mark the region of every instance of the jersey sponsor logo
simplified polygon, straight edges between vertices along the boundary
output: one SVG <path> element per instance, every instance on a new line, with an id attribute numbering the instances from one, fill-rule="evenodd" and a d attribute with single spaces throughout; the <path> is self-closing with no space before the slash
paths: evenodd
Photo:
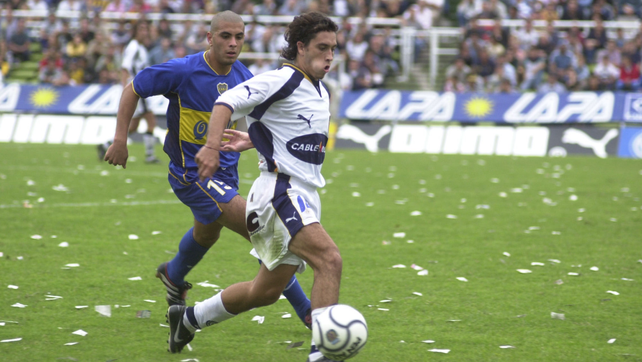
<path id="1" fill-rule="evenodd" d="M 223 94 L 224 92 L 228 90 L 228 84 L 223 82 L 217 84 L 217 89 L 219 93 L 219 94 Z"/>
<path id="2" fill-rule="evenodd" d="M 200 120 L 202 121 L 197 122 L 195 126 L 194 127 L 194 136 L 196 140 L 200 140 L 204 138 L 207 132 L 208 126 L 207 122 Z"/>
<path id="3" fill-rule="evenodd" d="M 307 122 L 309 126 L 310 129 L 311 127 L 311 120 L 314 115 L 312 115 L 308 118 L 300 114 L 298 114 L 297 117 L 299 120 L 303 120 Z"/>
<path id="4" fill-rule="evenodd" d="M 302 161 L 309 163 L 320 165 L 323 163 L 325 155 L 325 149 L 328 139 L 326 135 L 322 134 L 309 134 L 307 135 L 299 136 L 287 142 L 286 147 L 289 153 L 296 158 Z"/>

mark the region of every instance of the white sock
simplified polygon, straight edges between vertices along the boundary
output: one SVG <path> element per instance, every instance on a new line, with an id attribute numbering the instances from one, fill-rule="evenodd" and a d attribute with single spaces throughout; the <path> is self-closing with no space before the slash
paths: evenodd
<path id="1" fill-rule="evenodd" d="M 154 148 L 156 141 L 155 135 L 146 133 L 144 134 L 143 135 L 143 140 L 145 148 L 145 152 L 147 157 L 151 157 L 154 156 Z"/>
<path id="2" fill-rule="evenodd" d="M 222 322 L 236 316 L 236 315 L 229 313 L 225 308 L 222 301 L 220 292 L 214 296 L 200 303 L 194 307 L 194 316 L 198 325 L 202 328 Z M 189 327 L 189 320 L 185 320 L 187 317 L 187 313 L 184 313 L 184 324 Z"/>
<path id="3" fill-rule="evenodd" d="M 319 360 L 323 358 L 323 355 L 318 350 L 315 345 L 314 340 L 312 340 L 311 345 L 311 351 L 309 355 L 308 359 L 310 362 L 314 362 Z M 329 307 L 322 307 L 324 308 L 319 308 L 312 310 L 311 314 L 312 322 L 313 329 L 318 316 Z"/>

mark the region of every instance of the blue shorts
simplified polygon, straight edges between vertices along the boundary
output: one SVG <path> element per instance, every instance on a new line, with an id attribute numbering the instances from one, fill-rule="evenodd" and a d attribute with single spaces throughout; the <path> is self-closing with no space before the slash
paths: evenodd
<path id="1" fill-rule="evenodd" d="M 217 177 L 217 173 L 203 182 L 196 180 L 190 183 L 186 183 L 175 176 L 170 171 L 168 178 L 170 184 L 175 194 L 184 204 L 190 208 L 196 220 L 201 223 L 207 225 L 217 220 L 222 213 L 221 204 L 229 203 L 238 193 L 237 188 L 233 186 L 238 184 L 221 177 Z"/>

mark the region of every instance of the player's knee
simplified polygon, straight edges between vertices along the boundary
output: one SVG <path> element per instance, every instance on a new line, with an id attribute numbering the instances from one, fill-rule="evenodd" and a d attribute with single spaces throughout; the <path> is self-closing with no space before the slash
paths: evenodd
<path id="1" fill-rule="evenodd" d="M 214 232 L 204 233 L 200 233 L 194 232 L 194 238 L 201 246 L 209 248 L 210 247 L 214 245 L 219 238 L 220 236 L 220 231 L 216 231 Z"/>
<path id="2" fill-rule="evenodd" d="M 340 274 L 342 270 L 342 258 L 339 252 L 338 248 L 326 253 L 325 258 L 325 266 L 330 273 L 335 274 L 337 273 Z"/>

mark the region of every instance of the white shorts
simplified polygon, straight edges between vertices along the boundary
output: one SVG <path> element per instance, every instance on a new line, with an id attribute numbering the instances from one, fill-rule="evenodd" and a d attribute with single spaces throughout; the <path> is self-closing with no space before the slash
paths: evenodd
<path id="1" fill-rule="evenodd" d="M 136 109 L 132 117 L 133 118 L 141 117 L 144 113 L 151 112 L 151 109 L 149 105 L 149 101 L 145 98 L 139 98 Z"/>
<path id="2" fill-rule="evenodd" d="M 304 272 L 306 264 L 303 260 L 289 251 L 288 246 L 290 241 L 303 226 L 320 222 L 321 203 L 315 186 L 306 185 L 286 175 L 266 172 L 262 172 L 260 177 L 256 179 L 249 193 L 246 206 L 246 221 L 254 251 L 270 271 L 282 264 L 299 266 L 298 272 Z"/>

